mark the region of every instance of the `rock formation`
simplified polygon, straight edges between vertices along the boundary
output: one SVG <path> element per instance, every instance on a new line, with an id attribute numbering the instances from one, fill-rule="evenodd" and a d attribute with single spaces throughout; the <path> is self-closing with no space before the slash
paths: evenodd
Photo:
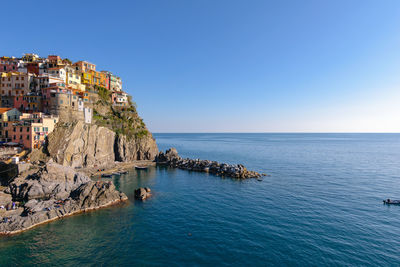
<path id="1" fill-rule="evenodd" d="M 56 162 L 64 166 L 79 167 L 106 167 L 112 165 L 115 161 L 124 162 L 129 162 L 139 160 L 153 160 L 158 153 L 158 149 L 155 140 L 138 114 L 134 103 L 130 101 L 128 106 L 120 107 L 114 106 L 111 102 L 111 97 L 108 96 L 101 98 L 93 99 L 94 104 L 90 105 L 94 113 L 92 123 L 88 124 L 75 116 L 64 116 L 56 126 L 53 132 L 48 135 L 46 147 L 40 151 L 34 150 L 30 155 L 31 160 L 35 162 L 45 162 L 51 158 Z"/>
<path id="2" fill-rule="evenodd" d="M 96 125 L 88 125 L 81 121 L 70 122 L 58 125 L 52 133 L 48 137 L 47 153 L 54 161 L 64 166 L 79 167 L 105 166 L 114 163 L 114 161 L 128 162 L 136 160 L 153 160 L 158 153 L 158 149 L 155 141 L 151 134 L 143 136 L 139 138 L 132 138 L 128 139 L 126 136 L 117 134 L 108 128 Z"/>
<path id="3" fill-rule="evenodd" d="M 0 192 L 0 207 L 10 208 L 12 201 L 20 204 L 18 208 L 6 211 L 3 209 L 0 215 L 0 234 L 11 234 L 26 230 L 36 225 L 49 221 L 76 213 L 98 208 L 113 204 L 127 199 L 126 195 L 116 190 L 112 182 L 97 181 L 93 181 L 85 175 L 76 172 L 70 167 L 63 166 L 51 161 L 43 166 L 33 166 L 33 169 L 18 177 L 11 182 L 8 188 L 4 192 Z"/>
<path id="4" fill-rule="evenodd" d="M 151 192 L 150 188 L 146 187 L 145 188 L 141 187 L 135 190 L 135 198 L 139 200 L 144 200 L 151 196 Z"/>
<path id="5" fill-rule="evenodd" d="M 153 160 L 158 152 L 157 144 L 152 136 L 146 136 L 139 138 L 141 139 L 130 140 L 124 135 L 117 135 L 114 144 L 115 161 L 128 162 L 136 160 Z"/>
<path id="6" fill-rule="evenodd" d="M 79 167 L 98 165 L 102 165 L 107 163 L 114 162 L 115 158 L 114 149 L 114 142 L 116 134 L 112 131 L 104 127 L 100 127 L 96 125 L 90 125 L 86 124 L 82 121 L 76 121 L 78 122 L 61 124 L 48 136 L 48 143 L 47 150 L 51 158 L 58 163 L 66 166 Z"/>
<path id="7" fill-rule="evenodd" d="M 261 176 L 265 176 L 265 174 L 261 174 L 257 172 L 247 170 L 244 166 L 240 164 L 234 165 L 223 163 L 219 163 L 215 161 L 203 160 L 195 159 L 181 158 L 175 148 L 171 148 L 165 152 L 160 152 L 156 158 L 157 164 L 161 164 L 166 165 L 171 167 L 194 171 L 211 173 L 218 176 L 224 177 L 228 177 L 241 179 L 254 178 L 260 178 Z"/>

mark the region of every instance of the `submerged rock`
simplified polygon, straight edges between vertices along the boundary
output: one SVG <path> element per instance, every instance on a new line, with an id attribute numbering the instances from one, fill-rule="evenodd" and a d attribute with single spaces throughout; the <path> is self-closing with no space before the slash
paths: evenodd
<path id="1" fill-rule="evenodd" d="M 166 165 L 171 167 L 194 171 L 211 173 L 212 174 L 223 177 L 228 177 L 241 179 L 254 178 L 259 178 L 266 175 L 254 171 L 250 171 L 244 166 L 240 164 L 235 165 L 223 163 L 219 163 L 215 161 L 203 160 L 197 159 L 181 158 L 175 148 L 170 148 L 165 152 L 160 152 L 155 159 L 158 164 Z"/>
<path id="2" fill-rule="evenodd" d="M 127 200 L 126 195 L 116 190 L 114 184 L 110 181 L 106 182 L 102 181 L 93 181 L 89 178 L 81 173 L 76 172 L 70 167 L 63 166 L 51 161 L 45 165 L 38 168 L 30 174 L 18 176 L 9 186 L 9 198 L 4 197 L 0 199 L 9 202 L 11 198 L 20 205 L 18 208 L 1 213 L 0 218 L 0 234 L 11 234 L 21 232 L 39 224 L 76 213 L 103 207 L 122 201 Z"/>

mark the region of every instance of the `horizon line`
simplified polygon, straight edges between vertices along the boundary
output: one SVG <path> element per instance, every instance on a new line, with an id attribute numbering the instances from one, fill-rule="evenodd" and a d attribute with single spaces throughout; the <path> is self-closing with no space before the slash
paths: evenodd
<path id="1" fill-rule="evenodd" d="M 153 134 L 400 134 L 400 132 L 150 132 Z"/>

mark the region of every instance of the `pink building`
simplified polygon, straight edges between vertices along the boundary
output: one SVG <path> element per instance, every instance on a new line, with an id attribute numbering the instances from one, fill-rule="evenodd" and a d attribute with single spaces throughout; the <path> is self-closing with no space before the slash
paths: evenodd
<path id="1" fill-rule="evenodd" d="M 14 71 L 14 72 L 18 71 L 18 63 L 16 59 L 14 58 L 4 57 L 0 57 L 0 72 L 9 72 Z"/>
<path id="2" fill-rule="evenodd" d="M 38 94 L 31 93 L 26 95 L 14 96 L 13 107 L 18 109 L 22 112 L 32 113 L 41 111 L 42 109 L 42 96 Z"/>
<path id="3" fill-rule="evenodd" d="M 58 121 L 58 116 L 47 116 L 42 113 L 34 113 L 32 114 L 25 114 L 21 115 L 19 121 L 10 121 L 5 124 L 3 128 L 4 135 L 8 137 L 8 141 L 21 144 L 27 149 L 40 148 L 45 142 L 46 136 L 53 131 L 55 126 Z"/>

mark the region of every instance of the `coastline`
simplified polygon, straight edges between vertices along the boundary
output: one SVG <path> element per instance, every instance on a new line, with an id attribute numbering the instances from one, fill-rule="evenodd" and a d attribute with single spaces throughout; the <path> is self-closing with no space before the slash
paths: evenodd
<path id="1" fill-rule="evenodd" d="M 95 207 L 88 208 L 60 215 L 57 214 L 57 217 L 51 218 L 48 219 L 37 223 L 25 228 L 13 231 L 8 231 L 0 232 L 0 236 L 8 236 L 18 234 L 26 231 L 38 226 L 54 221 L 75 215 L 77 215 L 83 213 L 94 211 L 99 209 L 104 208 L 122 203 L 127 201 L 129 199 L 126 197 L 124 198 L 119 200 L 115 200 L 111 201 L 108 203 Z"/>
<path id="2" fill-rule="evenodd" d="M 14 179 L 4 191 L 1 202 L 4 211 L 1 215 L 0 230 L 0 235 L 7 235 L 22 232 L 41 224 L 72 215 L 102 208 L 128 200 L 127 196 L 116 189 L 112 181 L 95 181 L 88 176 L 81 172 L 77 172 L 73 168 L 60 165 L 51 161 L 42 166 L 32 166 L 32 170 L 24 172 Z"/>
<path id="3" fill-rule="evenodd" d="M 90 177 L 94 177 L 103 175 L 107 175 L 111 174 L 115 172 L 128 171 L 132 170 L 135 166 L 139 167 L 156 166 L 156 162 L 153 160 L 139 160 L 141 161 L 123 162 L 116 162 L 107 166 L 97 167 L 89 167 L 78 169 L 74 169 L 78 172 L 82 172 Z M 97 170 L 102 169 L 102 172 Z"/>

